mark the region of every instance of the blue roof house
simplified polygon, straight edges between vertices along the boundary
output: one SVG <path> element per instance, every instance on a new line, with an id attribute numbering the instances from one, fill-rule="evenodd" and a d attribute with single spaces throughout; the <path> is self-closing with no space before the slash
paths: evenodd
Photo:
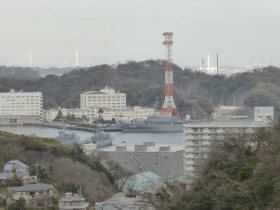
<path id="1" fill-rule="evenodd" d="M 155 193 L 159 188 L 166 187 L 164 182 L 160 176 L 150 171 L 145 171 L 147 172 L 140 173 L 127 178 L 122 179 L 118 181 L 118 185 L 123 185 L 123 192 L 124 192 L 128 195 L 142 195 L 145 193 Z"/>
<path id="2" fill-rule="evenodd" d="M 28 168 L 30 167 L 25 164 L 17 160 L 12 160 L 10 161 L 9 161 L 5 164 L 4 169 L 4 173 L 15 173 L 16 171 L 17 177 L 22 177 L 27 174 L 28 174 Z"/>

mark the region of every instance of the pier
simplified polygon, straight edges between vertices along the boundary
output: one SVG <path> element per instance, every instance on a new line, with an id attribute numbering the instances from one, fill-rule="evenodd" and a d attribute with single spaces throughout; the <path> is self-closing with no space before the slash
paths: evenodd
<path id="1" fill-rule="evenodd" d="M 34 122 L 23 122 L 21 123 L 0 123 L 0 126 L 32 126 L 43 127 L 59 129 L 75 130 L 79 131 L 92 132 L 100 131 L 109 132 L 121 132 L 122 130 L 121 128 L 115 127 L 110 127 L 94 128 L 80 127 L 68 125 L 52 123 Z"/>

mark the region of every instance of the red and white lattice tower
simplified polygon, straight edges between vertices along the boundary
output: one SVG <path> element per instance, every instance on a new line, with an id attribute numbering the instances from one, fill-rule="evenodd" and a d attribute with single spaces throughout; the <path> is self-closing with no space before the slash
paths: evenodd
<path id="1" fill-rule="evenodd" d="M 165 99 L 161 111 L 160 109 L 160 114 L 163 115 L 176 115 L 179 119 L 179 114 L 178 109 L 177 109 L 173 99 L 173 64 L 172 57 L 173 37 L 173 32 L 166 32 L 162 34 L 165 38 L 163 45 L 165 45 Z"/>

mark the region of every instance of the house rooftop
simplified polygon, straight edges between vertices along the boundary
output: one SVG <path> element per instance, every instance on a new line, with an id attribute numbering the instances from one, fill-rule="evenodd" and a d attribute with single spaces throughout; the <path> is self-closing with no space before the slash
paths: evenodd
<path id="1" fill-rule="evenodd" d="M 154 144 L 145 144 L 145 142 L 141 145 L 124 144 L 108 147 L 104 148 L 100 148 L 99 151 L 110 152 L 158 152 L 162 151 L 167 152 L 174 152 L 183 151 L 184 149 L 184 145 L 182 144 L 171 144 L 173 145 L 165 144 L 155 144 L 154 142 L 150 142 Z M 143 150 L 139 149 L 136 148 L 140 146 L 140 147 L 143 146 Z"/>
<path id="2" fill-rule="evenodd" d="M 61 196 L 60 201 L 70 201 L 68 200 L 75 201 L 82 201 L 86 200 L 84 196 L 83 198 L 83 196 L 78 194 L 66 193 L 62 198 Z"/>
<path id="3" fill-rule="evenodd" d="M 0 180 L 8 180 L 13 178 L 14 174 L 15 173 L 0 173 Z"/>
<path id="4" fill-rule="evenodd" d="M 29 166 L 25 164 L 18 160 L 10 160 L 12 161 L 8 161 L 8 163 L 13 164 L 15 164 L 21 167 L 22 168 L 28 168 Z"/>
<path id="5" fill-rule="evenodd" d="M 140 191 L 147 191 L 157 184 L 162 183 L 164 183 L 163 182 L 160 176 L 150 171 L 146 171 L 146 172 L 139 173 L 125 179 L 125 184 L 127 186 L 133 186 L 135 190 Z M 121 180 L 122 183 L 124 180 Z"/>
<path id="6" fill-rule="evenodd" d="M 22 187 L 17 187 L 13 188 L 15 192 L 29 192 L 42 191 L 53 190 L 53 185 L 46 184 L 42 183 L 38 184 L 29 184 L 21 186 Z"/>
<path id="7" fill-rule="evenodd" d="M 126 197 L 124 193 L 121 192 L 114 194 L 112 197 L 100 203 L 107 205 L 105 204 L 132 204 L 130 205 L 137 204 L 147 204 L 147 201 L 142 198 L 136 197 Z M 97 207 L 96 209 L 98 209 Z M 98 203 L 97 204 L 98 206 Z"/>

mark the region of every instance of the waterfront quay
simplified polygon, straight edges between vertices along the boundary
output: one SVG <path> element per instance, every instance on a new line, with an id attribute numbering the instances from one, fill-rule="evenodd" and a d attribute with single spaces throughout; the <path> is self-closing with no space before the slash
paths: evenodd
<path id="1" fill-rule="evenodd" d="M 106 132 L 118 132 L 122 131 L 120 128 L 116 127 L 111 127 L 95 128 L 79 127 L 77 126 L 60 124 L 52 123 L 33 122 L 23 122 L 21 123 L 0 123 L 0 126 L 33 126 L 51 128 L 60 129 L 73 130 L 89 132 L 103 131 Z"/>

